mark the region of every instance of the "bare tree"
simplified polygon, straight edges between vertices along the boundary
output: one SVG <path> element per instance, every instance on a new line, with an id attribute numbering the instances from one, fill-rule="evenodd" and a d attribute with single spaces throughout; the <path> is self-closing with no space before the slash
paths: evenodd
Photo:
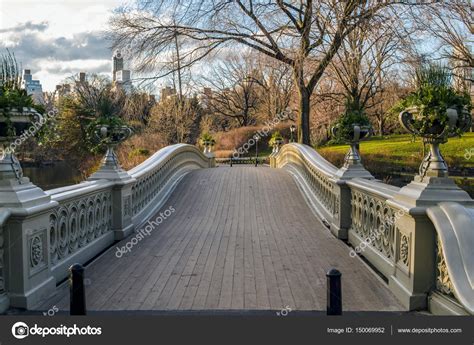
<path id="1" fill-rule="evenodd" d="M 262 54 L 258 54 L 256 64 L 259 72 L 256 81 L 261 87 L 260 104 L 258 112 L 261 120 L 270 119 L 287 110 L 289 107 L 294 94 L 294 85 L 291 74 L 291 67 L 274 59 L 269 58 Z"/>
<path id="2" fill-rule="evenodd" d="M 452 0 L 448 1 L 441 1 L 421 11 L 414 9 L 412 14 L 415 19 L 413 22 L 417 24 L 419 28 L 423 30 L 431 36 L 437 39 L 438 43 L 436 50 L 439 54 L 434 55 L 438 58 L 445 59 L 451 62 L 454 74 L 460 85 L 456 85 L 464 91 L 469 91 L 471 83 L 473 82 L 472 71 L 474 67 L 474 59 L 472 49 L 473 40 L 472 35 L 473 31 L 472 12 L 470 1 L 464 0 Z"/>
<path id="3" fill-rule="evenodd" d="M 256 65 L 247 57 L 230 57 L 216 65 L 212 74 L 208 77 L 203 77 L 204 81 L 214 90 L 212 97 L 208 103 L 209 110 L 216 115 L 221 115 L 236 120 L 240 127 L 250 125 L 255 123 L 256 112 L 260 101 L 259 93 L 260 83 L 260 74 L 256 69 Z"/>
<path id="4" fill-rule="evenodd" d="M 199 133 L 199 129 L 202 116 L 202 109 L 199 105 L 197 98 L 184 98 L 180 100 L 176 97 L 170 97 L 156 104 L 151 110 L 151 114 L 149 128 L 155 132 L 159 132 L 166 144 L 184 143 L 188 143 L 192 144 L 196 143 Z"/>
<path id="5" fill-rule="evenodd" d="M 404 46 L 411 43 L 407 38 L 411 33 L 404 29 L 399 20 L 398 16 L 394 15 L 390 20 L 381 20 L 377 22 L 361 24 L 345 37 L 344 41 L 331 64 L 331 71 L 336 77 L 342 88 L 343 92 L 340 99 L 345 105 L 353 110 L 366 112 L 370 109 L 377 122 L 379 134 L 383 135 L 386 110 L 382 101 L 385 91 L 385 85 L 389 85 L 394 73 L 393 67 L 402 61 L 404 57 L 400 54 L 405 50 Z"/>
<path id="6" fill-rule="evenodd" d="M 206 57 L 219 48 L 239 44 L 249 47 L 290 66 L 296 88 L 299 95 L 299 141 L 310 145 L 310 130 L 309 121 L 311 96 L 318 82 L 346 36 L 361 24 L 367 22 L 385 8 L 394 5 L 398 1 L 358 0 L 303 0 L 295 1 L 273 0 L 192 0 L 186 1 L 168 0 L 140 1 L 137 10 L 124 9 L 111 20 L 111 31 L 116 47 L 130 47 L 136 55 L 142 68 L 154 68 L 166 56 L 176 35 L 186 37 L 188 42 L 180 57 L 182 66 L 189 66 Z"/>

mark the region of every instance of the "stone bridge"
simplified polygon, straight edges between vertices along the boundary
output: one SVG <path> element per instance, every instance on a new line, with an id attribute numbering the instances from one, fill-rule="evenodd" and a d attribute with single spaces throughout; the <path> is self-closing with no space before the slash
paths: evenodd
<path id="1" fill-rule="evenodd" d="M 203 154 L 194 146 L 179 144 L 164 148 L 130 171 L 121 170 L 113 154 L 108 153 L 101 169 L 86 181 L 77 185 L 45 191 L 35 186 L 25 177 L 3 175 L 0 187 L 0 224 L 1 228 L 0 293 L 1 311 L 18 308 L 29 310 L 68 309 L 69 295 L 67 282 L 68 268 L 75 262 L 86 266 L 87 309 L 92 311 L 220 310 L 324 310 L 326 303 L 326 272 L 333 267 L 342 271 L 343 310 L 362 311 L 398 311 L 429 310 L 432 314 L 474 314 L 474 216 L 473 201 L 448 178 L 418 177 L 404 189 L 391 186 L 374 179 L 358 160 L 348 160 L 340 170 L 326 161 L 310 147 L 298 144 L 288 144 L 272 153 L 269 166 L 250 166 L 216 167 L 212 153 Z"/>

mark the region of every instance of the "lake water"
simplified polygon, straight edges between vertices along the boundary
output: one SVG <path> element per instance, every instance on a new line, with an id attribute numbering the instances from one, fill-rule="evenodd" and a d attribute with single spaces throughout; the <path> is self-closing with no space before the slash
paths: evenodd
<path id="1" fill-rule="evenodd" d="M 75 184 L 81 181 L 81 176 L 80 172 L 65 161 L 61 161 L 50 165 L 40 167 L 30 166 L 23 167 L 24 176 L 29 178 L 36 185 L 44 190 L 47 190 L 70 185 Z"/>

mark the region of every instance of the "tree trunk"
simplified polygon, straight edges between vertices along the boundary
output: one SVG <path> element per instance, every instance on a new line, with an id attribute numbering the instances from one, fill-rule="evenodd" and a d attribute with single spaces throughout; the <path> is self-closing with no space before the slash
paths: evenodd
<path id="1" fill-rule="evenodd" d="M 384 121 L 383 116 L 381 117 L 380 118 L 378 122 L 379 122 L 379 132 L 380 136 L 383 136 L 384 134 Z"/>
<path id="2" fill-rule="evenodd" d="M 299 108 L 298 129 L 298 142 L 307 145 L 311 145 L 310 138 L 310 99 L 311 95 L 306 87 L 299 87 L 300 104 Z"/>

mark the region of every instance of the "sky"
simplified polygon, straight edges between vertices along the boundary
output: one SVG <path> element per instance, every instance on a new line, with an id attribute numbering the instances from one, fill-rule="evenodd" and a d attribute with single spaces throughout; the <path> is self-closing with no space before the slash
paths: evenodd
<path id="1" fill-rule="evenodd" d="M 53 91 L 55 87 L 68 77 L 79 72 L 111 74 L 111 60 L 112 52 L 110 48 L 111 42 L 107 40 L 103 32 L 112 13 L 113 9 L 123 5 L 125 0 L 0 0 L 0 53 L 4 52 L 6 47 L 15 53 L 18 62 L 23 69 L 30 69 L 34 79 L 40 79 L 44 91 Z"/>

